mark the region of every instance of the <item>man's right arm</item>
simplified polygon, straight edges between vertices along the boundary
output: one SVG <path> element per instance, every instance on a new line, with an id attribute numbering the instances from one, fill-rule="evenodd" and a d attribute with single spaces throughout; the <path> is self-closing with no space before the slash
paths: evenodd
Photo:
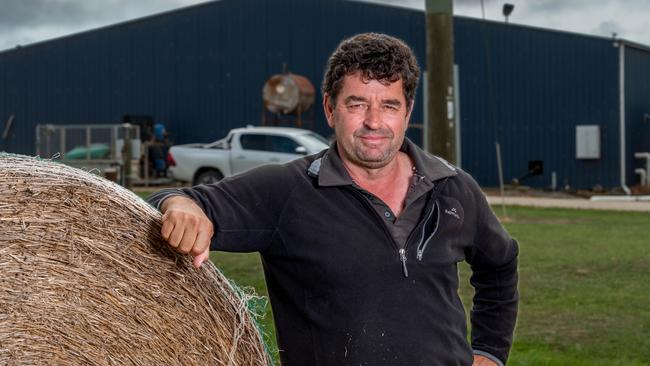
<path id="1" fill-rule="evenodd" d="M 238 252 L 263 251 L 270 245 L 282 210 L 287 201 L 291 185 L 281 181 L 286 174 L 282 167 L 269 165 L 255 169 L 243 174 L 225 179 L 217 184 L 203 185 L 187 188 L 162 190 L 149 197 L 147 201 L 163 213 L 163 221 L 162 236 L 180 253 L 189 253 L 195 256 L 195 266 L 207 258 L 208 249 Z"/>

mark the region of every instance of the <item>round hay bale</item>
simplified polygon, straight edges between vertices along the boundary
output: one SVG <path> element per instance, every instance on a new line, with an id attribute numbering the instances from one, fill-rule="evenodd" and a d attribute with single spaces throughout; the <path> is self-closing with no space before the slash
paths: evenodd
<path id="1" fill-rule="evenodd" d="M 271 363 L 254 320 L 248 308 L 250 296 L 236 289 L 210 262 L 197 269 L 192 267 L 190 258 L 171 251 L 160 236 L 161 214 L 131 192 L 98 176 L 54 162 L 8 154 L 0 154 L 0 365 L 32 365 L 41 364 L 76 365 L 267 365 Z"/>

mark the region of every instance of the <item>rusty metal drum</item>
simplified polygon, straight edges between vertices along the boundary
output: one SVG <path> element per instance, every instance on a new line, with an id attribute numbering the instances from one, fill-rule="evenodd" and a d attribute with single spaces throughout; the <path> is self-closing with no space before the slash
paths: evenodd
<path id="1" fill-rule="evenodd" d="M 308 110 L 314 102 L 315 96 L 315 90 L 313 85 L 306 77 L 290 73 L 286 74 L 278 74 L 271 77 L 265 84 L 263 90 L 263 99 L 265 108 L 273 113 L 282 114 L 299 114 Z"/>

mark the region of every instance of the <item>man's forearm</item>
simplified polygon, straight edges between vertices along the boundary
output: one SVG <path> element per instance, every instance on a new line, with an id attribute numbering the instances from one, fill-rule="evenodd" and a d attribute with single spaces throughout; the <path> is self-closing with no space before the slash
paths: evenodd
<path id="1" fill-rule="evenodd" d="M 171 188 L 169 189 L 164 189 L 154 193 L 148 197 L 147 197 L 146 201 L 151 205 L 160 211 L 164 213 L 163 206 L 164 202 L 169 198 L 176 196 L 183 196 L 187 197 L 189 196 L 180 189 Z"/>
<path id="2" fill-rule="evenodd" d="M 471 279 L 472 284 L 475 288 L 475 293 L 473 307 L 471 313 L 472 337 L 472 347 L 477 355 L 483 352 L 496 357 L 505 364 L 513 341 L 513 334 L 516 322 L 518 303 L 518 288 L 517 259 L 516 257 L 508 263 L 498 268 L 484 269 L 473 267 L 473 273 Z"/>

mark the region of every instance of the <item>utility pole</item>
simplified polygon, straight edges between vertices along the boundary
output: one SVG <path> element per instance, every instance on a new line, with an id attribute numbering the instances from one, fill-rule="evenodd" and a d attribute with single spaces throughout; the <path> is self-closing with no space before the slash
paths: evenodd
<path id="1" fill-rule="evenodd" d="M 439 156 L 453 164 L 457 164 L 456 158 L 454 101 L 453 66 L 453 0 L 426 0 L 426 43 L 427 99 L 427 129 L 426 139 L 429 152 Z"/>

